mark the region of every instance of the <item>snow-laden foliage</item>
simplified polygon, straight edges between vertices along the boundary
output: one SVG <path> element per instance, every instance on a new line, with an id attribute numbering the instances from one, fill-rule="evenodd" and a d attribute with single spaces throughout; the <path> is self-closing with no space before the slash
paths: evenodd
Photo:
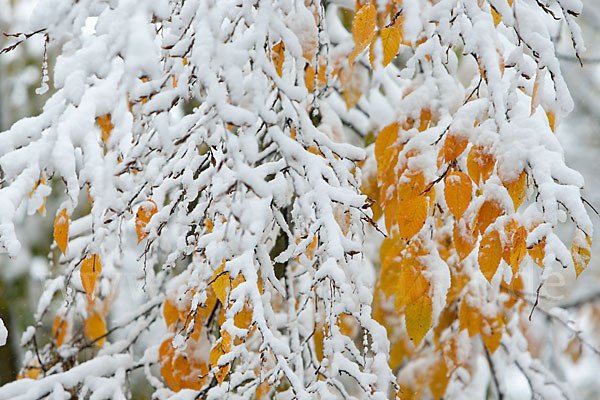
<path id="1" fill-rule="evenodd" d="M 528 380 L 532 396 L 573 398 L 571 392 L 528 347 L 527 318 L 535 307 L 525 291 L 520 271 L 537 263 L 544 269 L 536 281 L 537 293 L 557 266 L 581 273 L 590 258 L 591 225 L 579 192 L 584 179 L 566 166 L 554 129 L 573 106 L 555 55 L 550 29 L 556 19 L 563 22 L 578 54 L 584 50 L 575 17 L 582 11 L 580 1 L 533 2 L 518 0 L 366 1 L 220 0 L 152 1 L 40 0 L 33 13 L 31 31 L 14 35 L 15 42 L 37 36 L 59 54 L 52 69 L 45 59 L 39 94 L 55 90 L 38 116 L 20 120 L 0 136 L 0 247 L 13 258 L 24 251 L 14 226 L 20 212 L 46 214 L 46 198 L 60 197 L 54 220 L 53 274 L 40 296 L 34 324 L 20 338 L 27 351 L 19 380 L 0 388 L 0 398 L 129 397 L 129 376 L 141 369 L 156 398 L 368 398 L 457 397 L 469 389 L 503 394 L 505 371 L 514 365 Z M 571 250 L 559 236 L 558 227 L 570 215 L 574 228 Z M 42 347 L 37 338 L 51 325 L 52 339 Z M 126 280 L 136 280 L 136 293 L 122 293 Z M 370 249 L 385 234 L 379 257 Z M 556 309 L 547 317 L 569 323 Z M 382 268 L 377 283 L 374 265 Z"/>

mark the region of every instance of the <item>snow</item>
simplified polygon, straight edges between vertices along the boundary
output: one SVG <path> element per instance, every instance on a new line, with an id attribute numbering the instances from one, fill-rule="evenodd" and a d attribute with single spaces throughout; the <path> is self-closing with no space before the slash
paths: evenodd
<path id="1" fill-rule="evenodd" d="M 8 335 L 8 332 L 1 318 L 0 319 L 0 346 L 4 346 L 6 343 Z"/>

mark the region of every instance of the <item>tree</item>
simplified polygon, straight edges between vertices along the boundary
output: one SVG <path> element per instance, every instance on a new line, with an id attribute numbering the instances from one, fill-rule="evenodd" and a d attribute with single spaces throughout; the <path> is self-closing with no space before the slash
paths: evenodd
<path id="1" fill-rule="evenodd" d="M 569 32 L 577 57 L 584 49 L 575 17 L 582 11 L 579 1 L 538 2 L 469 0 L 430 2 L 188 0 L 184 2 L 40 2 L 33 13 L 31 33 L 14 35 L 15 41 L 38 36 L 59 53 L 52 72 L 55 91 L 38 116 L 20 120 L 0 136 L 0 164 L 4 180 L 0 195 L 0 246 L 13 258 L 22 251 L 14 223 L 21 212 L 45 214 L 48 196 L 60 197 L 53 223 L 52 273 L 39 300 L 34 323 L 20 338 L 27 350 L 19 380 L 0 388 L 0 397 L 90 396 L 94 398 L 124 398 L 132 395 L 128 377 L 141 371 L 156 398 L 300 398 L 387 398 L 454 397 L 466 389 L 503 396 L 505 367 L 515 365 L 528 381 L 532 396 L 572 398 L 572 394 L 528 344 L 529 324 L 539 299 L 528 298 L 521 271 L 537 263 L 542 269 L 537 280 L 537 295 L 557 265 L 581 274 L 591 257 L 591 225 L 580 194 L 583 177 L 567 167 L 553 131 L 573 106 L 555 55 L 549 28 L 558 19 Z M 567 214 L 571 219 L 573 236 L 564 243 L 558 231 Z M 42 92 L 47 91 L 50 71 L 45 61 Z M 563 314 L 544 311 L 549 318 L 567 323 Z M 484 385 L 479 378 L 482 356 L 486 359 Z M 385 237 L 378 255 L 368 249 Z"/>

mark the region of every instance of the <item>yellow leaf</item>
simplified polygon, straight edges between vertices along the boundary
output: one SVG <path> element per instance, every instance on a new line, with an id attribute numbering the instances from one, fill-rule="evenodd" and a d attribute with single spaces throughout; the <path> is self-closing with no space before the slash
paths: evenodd
<path id="1" fill-rule="evenodd" d="M 533 88 L 531 99 L 531 115 L 535 114 L 535 111 L 540 104 L 543 93 L 544 83 L 544 70 L 538 69 L 536 75 L 534 83 Z"/>
<path id="2" fill-rule="evenodd" d="M 102 133 L 102 139 L 105 144 L 108 140 L 110 136 L 111 132 L 114 127 L 111 120 L 111 115 L 109 114 L 105 114 L 105 115 L 97 117 L 96 120 L 99 125 L 100 125 Z"/>
<path id="3" fill-rule="evenodd" d="M 485 182 L 490 176 L 494 168 L 495 163 L 495 159 L 493 155 L 482 147 L 476 146 L 471 149 L 467 158 L 467 168 L 469 175 L 474 182 L 479 185 L 481 181 Z"/>
<path id="4" fill-rule="evenodd" d="M 515 210 L 516 211 L 524 201 L 526 195 L 527 173 L 524 171 L 522 171 L 518 178 L 512 181 L 502 181 L 503 185 L 507 190 L 513 202 Z"/>
<path id="5" fill-rule="evenodd" d="M 371 3 L 367 3 L 360 8 L 354 15 L 352 23 L 352 33 L 354 41 L 357 47 L 362 46 L 366 46 L 372 39 L 375 34 L 377 11 L 375 6 Z"/>
<path id="6" fill-rule="evenodd" d="M 324 331 L 325 327 L 324 329 L 322 322 L 315 325 L 315 330 L 313 335 L 315 347 L 315 351 L 318 361 L 322 361 L 324 356 L 323 353 Z"/>
<path id="7" fill-rule="evenodd" d="M 375 45 L 376 39 L 375 36 L 371 42 L 369 49 L 369 62 L 373 71 L 375 68 Z M 358 54 L 357 52 L 354 56 L 353 61 Z"/>
<path id="8" fill-rule="evenodd" d="M 282 78 L 282 69 L 284 60 L 284 56 L 285 46 L 284 42 L 280 40 L 277 44 L 273 46 L 271 55 L 272 61 L 275 67 L 277 74 Z"/>
<path id="9" fill-rule="evenodd" d="M 495 26 L 497 26 L 502 20 L 501 16 L 499 15 L 493 7 L 491 7 L 491 11 L 493 18 Z"/>
<path id="10" fill-rule="evenodd" d="M 351 78 L 347 84 L 343 86 L 342 96 L 347 107 L 347 109 L 350 109 L 356 105 L 359 101 L 362 96 L 363 90 L 363 82 L 355 68 L 353 68 Z"/>
<path id="11" fill-rule="evenodd" d="M 483 236 L 480 244 L 478 257 L 478 261 L 481 271 L 490 283 L 498 268 L 501 258 L 501 253 L 502 249 L 498 232 L 494 230 Z"/>
<path id="12" fill-rule="evenodd" d="M 381 246 L 380 251 L 381 270 L 377 288 L 381 290 L 388 299 L 396 290 L 397 283 L 400 276 L 401 270 L 400 264 L 401 260 L 401 253 L 405 247 L 402 241 L 386 238 Z"/>
<path id="13" fill-rule="evenodd" d="M 100 276 L 101 272 L 101 263 L 99 258 L 95 253 L 93 255 L 83 260 L 80 270 L 81 279 L 85 291 L 86 291 L 88 298 L 91 302 L 93 298 L 96 280 Z"/>
<path id="14" fill-rule="evenodd" d="M 450 378 L 448 369 L 444 358 L 440 357 L 438 361 L 431 366 L 432 378 L 429 385 L 431 392 L 435 399 L 442 399 L 444 395 Z"/>
<path id="15" fill-rule="evenodd" d="M 39 363 L 35 358 L 31 363 L 31 364 L 25 366 L 17 376 L 17 380 L 28 378 L 28 379 L 32 379 L 34 380 L 38 378 L 42 370 Z"/>
<path id="16" fill-rule="evenodd" d="M 401 365 L 406 356 L 410 354 L 410 351 L 408 342 L 404 340 L 404 337 L 400 337 L 395 343 L 391 343 L 389 366 L 394 370 Z"/>
<path id="17" fill-rule="evenodd" d="M 54 231 L 53 235 L 58 247 L 62 251 L 63 255 L 65 254 L 68 241 L 69 217 L 66 212 L 66 209 L 63 209 L 58 215 L 55 220 L 54 225 Z"/>
<path id="18" fill-rule="evenodd" d="M 223 273 L 225 262 L 215 271 L 211 280 L 212 283 L 211 286 L 215 292 L 216 295 L 223 305 L 227 305 L 227 290 L 230 285 L 230 280 L 228 272 Z"/>
<path id="19" fill-rule="evenodd" d="M 432 114 L 430 109 L 428 108 L 423 108 L 421 111 L 419 120 L 420 120 L 418 131 L 422 132 L 427 129 L 430 125 L 432 121 Z"/>
<path id="20" fill-rule="evenodd" d="M 425 277 L 423 273 L 423 267 L 415 258 L 408 256 L 410 257 L 404 257 L 400 266 L 401 272 L 397 282 L 396 295 L 396 309 L 399 310 L 403 307 L 415 302 L 419 298 L 423 296 L 428 296 L 430 287 L 430 283 Z"/>
<path id="21" fill-rule="evenodd" d="M 305 68 L 305 85 L 309 93 L 313 92 L 315 88 L 315 69 L 309 64 L 307 64 Z"/>
<path id="22" fill-rule="evenodd" d="M 481 320 L 481 316 L 477 307 L 472 306 L 467 299 L 467 295 L 463 297 L 460 307 L 459 314 L 459 320 L 461 329 L 467 329 L 470 337 L 472 337 L 480 332 L 482 322 Z"/>
<path id="23" fill-rule="evenodd" d="M 93 311 L 91 315 L 84 321 L 84 331 L 86 338 L 92 342 L 96 340 L 95 344 L 102 348 L 105 339 L 103 336 L 107 333 L 105 322 L 104 319 L 100 314 L 95 311 Z"/>
<path id="24" fill-rule="evenodd" d="M 231 350 L 232 339 L 230 335 L 226 330 L 221 330 L 221 337 L 217 343 L 212 347 L 209 357 L 209 361 L 211 370 L 216 367 L 219 369 L 215 372 L 215 376 L 220 386 L 223 381 L 229 370 L 229 364 L 219 366 L 218 362 L 221 356 L 226 354 Z"/>
<path id="25" fill-rule="evenodd" d="M 326 57 L 319 57 L 318 69 L 317 76 L 317 83 L 319 87 L 324 87 L 327 83 L 327 74 L 326 76 L 327 68 L 327 61 Z"/>
<path id="26" fill-rule="evenodd" d="M 378 170 L 380 165 L 379 164 L 383 162 L 386 157 L 384 157 L 388 152 L 390 147 L 393 146 L 397 139 L 398 139 L 399 127 L 398 123 L 393 123 L 383 128 L 377 137 L 375 144 L 375 156 L 378 163 Z"/>
<path id="27" fill-rule="evenodd" d="M 138 244 L 145 238 L 149 235 L 146 232 L 146 227 L 153 215 L 157 213 L 157 204 L 152 200 L 146 200 L 140 204 L 136 217 L 135 223 L 137 236 L 138 240 Z"/>
<path id="28" fill-rule="evenodd" d="M 428 200 L 423 196 L 419 196 L 413 199 L 401 202 L 399 206 L 399 211 L 396 217 L 398 225 L 399 235 L 403 240 L 409 240 L 419 232 L 424 225 L 427 218 L 428 208 Z"/>
<path id="29" fill-rule="evenodd" d="M 406 324 L 406 328 L 410 339 L 411 339 L 417 348 L 431 327 L 432 319 L 432 302 L 428 295 L 424 295 L 407 305 L 405 312 Z"/>
<path id="30" fill-rule="evenodd" d="M 451 268 L 450 273 L 451 271 L 451 284 L 446 296 L 446 304 L 448 305 L 452 303 L 453 301 L 457 299 L 470 279 L 469 276 L 461 271 L 457 271 Z"/>
<path id="31" fill-rule="evenodd" d="M 500 344 L 504 327 L 504 323 L 498 314 L 495 319 L 491 319 L 485 318 L 482 325 L 481 330 L 481 336 L 484 343 L 489 352 L 493 354 L 499 346 Z"/>
<path id="32" fill-rule="evenodd" d="M 461 218 L 464 212 L 467 208 L 472 198 L 472 182 L 468 175 L 461 172 L 453 172 L 448 174 L 444 180 L 445 184 L 444 191 L 445 199 L 448 207 L 457 220 Z"/>
<path id="33" fill-rule="evenodd" d="M 419 197 L 424 201 L 407 206 L 410 208 L 415 208 L 422 207 L 423 204 L 428 205 L 422 194 L 425 189 L 425 178 L 422 172 L 416 174 L 404 175 L 401 183 L 396 183 L 394 169 L 395 171 L 394 163 L 391 163 L 389 169 L 392 176 L 386 175 L 382 177 L 381 188 L 381 201 L 385 214 L 385 221 L 388 231 L 391 232 L 391 228 L 397 221 L 398 214 L 406 214 L 407 210 L 405 210 L 407 203 Z M 411 231 L 416 227 L 408 226 L 400 229 Z M 418 220 L 423 216 L 418 215 Z M 427 210 L 424 211 L 426 217 Z M 392 185 L 392 190 L 389 189 Z M 419 231 L 420 227 L 415 233 Z"/>
<path id="34" fill-rule="evenodd" d="M 381 37 L 383 49 L 383 65 L 386 66 L 395 58 L 398 52 L 401 41 L 402 34 L 401 27 L 392 26 L 385 28 L 381 31 Z"/>
<path id="35" fill-rule="evenodd" d="M 576 229 L 574 235 L 572 243 L 571 252 L 573 258 L 575 269 L 577 278 L 583 271 L 586 267 L 590 260 L 591 256 L 591 238 L 580 229 Z"/>
<path id="36" fill-rule="evenodd" d="M 66 319 L 65 319 L 63 315 L 56 315 L 53 322 L 52 329 L 52 335 L 56 341 L 56 347 L 60 347 L 64 343 L 64 339 L 67 331 L 68 323 Z"/>

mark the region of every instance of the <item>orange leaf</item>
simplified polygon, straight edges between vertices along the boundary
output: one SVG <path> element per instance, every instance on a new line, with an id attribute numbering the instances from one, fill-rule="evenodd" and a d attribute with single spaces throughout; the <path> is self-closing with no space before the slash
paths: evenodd
<path id="1" fill-rule="evenodd" d="M 305 85 L 309 93 L 313 92 L 315 88 L 315 69 L 309 64 L 307 64 L 305 68 Z"/>
<path id="2" fill-rule="evenodd" d="M 555 132 L 556 124 L 555 118 L 555 114 L 554 113 L 550 111 L 546 111 L 546 113 L 550 128 L 551 128 L 552 132 Z"/>
<path id="3" fill-rule="evenodd" d="M 83 286 L 87 294 L 88 298 L 91 302 L 94 294 L 95 284 L 97 279 L 101 273 L 101 263 L 99 258 L 95 253 L 93 255 L 83 260 L 80 270 L 80 273 Z"/>
<path id="4" fill-rule="evenodd" d="M 220 386 L 223 381 L 225 377 L 229 370 L 229 364 L 219 366 L 218 362 L 221 356 L 226 354 L 231 350 L 232 339 L 230 335 L 226 330 L 222 330 L 221 337 L 211 350 L 209 358 L 210 366 L 211 370 L 218 366 L 215 376 Z"/>
<path id="5" fill-rule="evenodd" d="M 471 252 L 474 248 L 476 243 L 476 237 L 473 237 L 471 229 L 464 222 L 460 223 L 456 221 L 454 226 L 453 235 L 453 242 L 460 261 L 464 260 Z"/>
<path id="6" fill-rule="evenodd" d="M 490 283 L 498 268 L 501 258 L 501 253 L 502 249 L 498 232 L 494 230 L 483 236 L 480 244 L 478 258 L 480 269 L 483 274 Z"/>
<path id="7" fill-rule="evenodd" d="M 164 303 L 163 312 L 163 313 L 167 327 L 171 327 L 175 325 L 177 322 L 179 318 L 179 310 L 175 307 L 169 299 L 166 299 Z"/>
<path id="8" fill-rule="evenodd" d="M 472 181 L 467 175 L 461 172 L 453 172 L 448 174 L 444 180 L 445 184 L 444 193 L 447 204 L 450 210 L 457 220 L 461 218 L 464 212 L 467 208 L 472 198 Z"/>
<path id="9" fill-rule="evenodd" d="M 459 313 L 459 320 L 461 329 L 467 329 L 470 337 L 475 335 L 480 332 L 482 322 L 478 307 L 470 305 L 467 300 L 467 296 L 464 296 L 461 303 Z"/>
<path id="10" fill-rule="evenodd" d="M 432 378 L 429 385 L 431 392 L 435 399 L 442 399 L 444 396 L 450 377 L 450 375 L 444 358 L 441 358 L 431 367 L 432 371 Z"/>
<path id="11" fill-rule="evenodd" d="M 524 201 L 526 194 L 527 175 L 525 171 L 522 171 L 518 178 L 512 181 L 502 181 L 503 185 L 507 190 L 513 202 L 515 210 L 516 211 Z"/>
<path id="12" fill-rule="evenodd" d="M 250 328 L 253 320 L 253 309 L 248 300 L 244 305 L 243 309 L 234 316 L 234 325 L 238 328 L 246 330 Z"/>
<path id="13" fill-rule="evenodd" d="M 46 184 L 45 179 L 43 175 L 42 175 L 40 180 L 37 181 L 34 187 L 30 193 L 29 194 L 29 198 L 32 198 L 33 195 L 36 190 L 40 184 Z M 46 197 L 43 197 L 42 205 L 41 206 L 38 210 L 39 213 L 43 216 L 45 216 L 45 209 Z"/>
<path id="14" fill-rule="evenodd" d="M 373 71 L 375 68 L 375 45 L 376 39 L 375 36 L 371 42 L 369 49 L 369 62 Z M 355 53 L 353 60 L 358 54 L 359 53 Z"/>
<path id="15" fill-rule="evenodd" d="M 105 115 L 97 117 L 96 120 L 99 125 L 100 125 L 102 133 L 102 139 L 105 144 L 107 142 L 114 127 L 111 120 L 111 115 L 109 114 L 105 114 Z"/>
<path id="16" fill-rule="evenodd" d="M 94 343 L 100 347 L 102 347 L 105 340 L 104 336 L 107 332 L 105 323 L 104 319 L 100 314 L 95 311 L 93 311 L 91 315 L 84 321 L 84 331 L 86 338 L 92 342 L 99 339 Z M 97 338 L 103 337 L 100 339 Z"/>
<path id="17" fill-rule="evenodd" d="M 161 365 L 160 371 L 161 375 L 170 388 L 174 389 L 174 378 L 173 374 L 172 361 L 174 354 L 174 349 L 172 345 L 172 338 L 168 338 L 162 342 L 159 348 L 159 361 Z"/>
<path id="18" fill-rule="evenodd" d="M 428 295 L 422 295 L 416 300 L 407 305 L 405 312 L 406 324 L 407 333 L 415 345 L 415 347 L 418 347 L 424 337 L 431 328 L 432 318 L 432 302 Z"/>
<path id="19" fill-rule="evenodd" d="M 575 269 L 576 275 L 577 277 L 581 274 L 588 264 L 591 258 L 591 238 L 580 229 L 576 229 L 574 235 L 572 243 L 571 252 L 573 258 Z"/>
<path id="20" fill-rule="evenodd" d="M 411 200 L 404 201 L 400 203 L 398 213 L 396 217 L 398 225 L 399 233 L 400 237 L 405 240 L 409 240 L 419 232 L 424 225 L 427 218 L 428 208 L 428 200 L 423 196 L 419 196 Z"/>
<path id="21" fill-rule="evenodd" d="M 378 165 L 384 161 L 384 155 L 388 152 L 390 147 L 393 146 L 397 139 L 398 139 L 399 127 L 398 123 L 393 123 L 383 128 L 377 137 L 375 145 L 375 155 Z"/>
<path id="22" fill-rule="evenodd" d="M 535 114 L 535 111 L 540 104 L 543 93 L 544 83 L 544 78 L 545 74 L 543 69 L 538 69 L 536 75 L 534 83 L 533 88 L 531 99 L 531 115 Z"/>
<path id="23" fill-rule="evenodd" d="M 53 322 L 52 329 L 52 335 L 56 340 L 56 347 L 60 347 L 64 342 L 64 340 L 67 330 L 68 323 L 67 322 L 63 315 L 56 315 Z"/>
<path id="24" fill-rule="evenodd" d="M 457 299 L 470 279 L 468 275 L 451 269 L 451 284 L 446 296 L 446 304 L 448 305 L 452 303 L 456 299 Z"/>
<path id="25" fill-rule="evenodd" d="M 282 77 L 282 69 L 284 60 L 284 56 L 285 46 L 284 42 L 280 40 L 277 44 L 273 46 L 271 55 L 272 61 L 275 66 L 276 71 L 279 76 Z"/>
<path id="26" fill-rule="evenodd" d="M 157 207 L 156 203 L 152 200 L 146 200 L 140 204 L 136 217 L 135 223 L 137 236 L 138 240 L 138 244 L 145 238 L 149 235 L 145 231 L 148 223 L 153 215 L 157 213 Z"/>
<path id="27" fill-rule="evenodd" d="M 430 109 L 428 108 L 424 108 L 421 110 L 420 117 L 420 121 L 418 131 L 422 132 L 427 129 L 430 125 L 432 121 L 432 114 Z"/>
<path id="28" fill-rule="evenodd" d="M 527 230 L 522 226 L 520 226 L 513 235 L 512 239 L 512 243 L 509 263 L 513 271 L 513 275 L 517 275 L 519 271 L 519 267 L 524 258 L 527 253 L 526 239 L 527 237 Z"/>
<path id="29" fill-rule="evenodd" d="M 528 248 L 528 251 L 529 255 L 536 264 L 542 268 L 544 268 L 543 261 L 545 254 L 546 239 L 544 238 L 530 248 Z"/>
<path id="30" fill-rule="evenodd" d="M 55 220 L 54 225 L 54 231 L 53 235 L 58 247 L 62 251 L 63 255 L 65 254 L 68 240 L 69 221 L 69 217 L 66 212 L 66 209 L 63 209 L 58 215 Z"/>
<path id="31" fill-rule="evenodd" d="M 450 161 L 455 159 L 463 153 L 466 148 L 468 144 L 468 139 L 464 136 L 456 134 L 449 134 L 446 138 L 443 145 L 442 149 L 442 153 L 445 161 Z"/>
<path id="32" fill-rule="evenodd" d="M 495 159 L 493 155 L 482 147 L 475 146 L 471 149 L 467 158 L 467 168 L 469 175 L 474 182 L 479 185 L 481 181 L 485 182 L 490 176 L 493 170 L 495 162 Z"/>
<path id="33" fill-rule="evenodd" d="M 481 329 L 481 336 L 484 343 L 489 352 L 493 354 L 499 346 L 500 344 L 504 327 L 504 323 L 498 314 L 495 319 L 484 319 Z"/>
<path id="34" fill-rule="evenodd" d="M 503 212 L 501 205 L 495 200 L 485 200 L 478 211 L 476 218 L 476 231 L 483 235 L 488 226 L 501 216 Z"/>

